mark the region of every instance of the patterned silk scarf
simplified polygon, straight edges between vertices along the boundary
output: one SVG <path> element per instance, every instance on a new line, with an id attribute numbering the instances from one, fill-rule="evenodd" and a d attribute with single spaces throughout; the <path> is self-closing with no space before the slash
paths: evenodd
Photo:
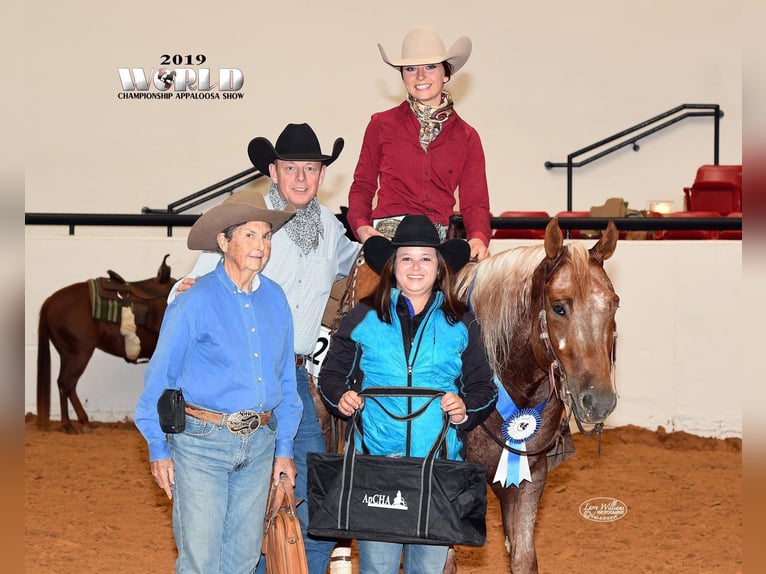
<path id="1" fill-rule="evenodd" d="M 427 153 L 429 145 L 439 134 L 443 124 L 449 117 L 453 110 L 453 103 L 451 95 L 447 91 L 443 91 L 441 95 L 441 101 L 439 106 L 435 106 L 425 105 L 408 94 L 408 102 L 413 112 L 419 121 L 421 126 L 419 137 L 419 141 L 423 150 Z"/>
<path id="2" fill-rule="evenodd" d="M 319 204 L 315 196 L 304 209 L 298 209 L 294 217 L 285 224 L 283 228 L 293 242 L 299 247 L 303 254 L 307 255 L 318 247 L 320 238 L 324 236 L 324 231 L 321 219 L 321 213 Z M 281 210 L 288 204 L 279 192 L 276 184 L 272 183 L 267 195 L 275 209 Z"/>

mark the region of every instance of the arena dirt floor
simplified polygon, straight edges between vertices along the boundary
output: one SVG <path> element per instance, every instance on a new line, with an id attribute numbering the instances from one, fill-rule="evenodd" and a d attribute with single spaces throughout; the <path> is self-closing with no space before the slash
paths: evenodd
<path id="1" fill-rule="evenodd" d="M 540 572 L 555 574 L 566 572 L 610 573 L 738 573 L 743 571 L 742 447 L 740 439 L 714 440 L 681 433 L 652 432 L 634 427 L 621 427 L 604 432 L 601 458 L 597 457 L 597 440 L 575 435 L 577 454 L 550 473 L 538 518 L 536 534 Z M 150 477 L 146 446 L 131 423 L 95 424 L 91 434 L 67 435 L 57 430 L 57 422 L 46 433 L 37 430 L 32 414 L 27 416 L 25 427 L 25 570 L 28 574 L 49 573 L 172 573 L 175 553 L 170 522 L 170 504 Z M 487 521 L 488 540 L 483 548 L 458 547 L 457 555 L 460 574 L 509 572 L 509 560 L 504 548 L 499 511 L 495 498 L 490 493 Z M 613 522 L 595 522 L 582 518 L 578 510 L 583 501 L 596 497 L 614 498 L 628 506 L 624 518 Z"/>

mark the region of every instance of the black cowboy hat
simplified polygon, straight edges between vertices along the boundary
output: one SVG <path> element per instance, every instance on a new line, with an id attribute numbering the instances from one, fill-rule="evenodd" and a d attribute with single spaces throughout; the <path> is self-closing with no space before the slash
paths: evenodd
<path id="1" fill-rule="evenodd" d="M 453 272 L 459 271 L 470 259 L 470 245 L 463 239 L 451 239 L 441 243 L 436 229 L 432 222 L 424 215 L 407 215 L 401 221 L 392 240 L 382 236 L 373 236 L 366 240 L 363 247 L 364 256 L 367 263 L 376 273 L 380 274 L 387 261 L 393 256 L 399 246 L 416 246 L 433 247 L 440 253 Z"/>
<path id="2" fill-rule="evenodd" d="M 334 162 L 340 154 L 344 146 L 344 138 L 337 138 L 333 145 L 332 154 L 328 156 L 321 153 L 320 143 L 314 131 L 306 122 L 302 124 L 288 124 L 277 139 L 275 147 L 265 137 L 257 137 L 250 141 L 248 148 L 248 155 L 254 166 L 262 173 L 268 175 L 269 171 L 269 165 L 278 159 L 289 161 L 318 161 L 327 166 Z"/>

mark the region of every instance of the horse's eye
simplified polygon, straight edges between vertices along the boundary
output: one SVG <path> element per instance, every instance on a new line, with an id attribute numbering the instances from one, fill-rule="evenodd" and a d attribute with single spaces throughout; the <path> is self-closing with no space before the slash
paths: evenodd
<path id="1" fill-rule="evenodd" d="M 552 308 L 553 312 L 559 315 L 565 315 L 565 309 L 563 305 L 558 303 L 552 304 Z"/>

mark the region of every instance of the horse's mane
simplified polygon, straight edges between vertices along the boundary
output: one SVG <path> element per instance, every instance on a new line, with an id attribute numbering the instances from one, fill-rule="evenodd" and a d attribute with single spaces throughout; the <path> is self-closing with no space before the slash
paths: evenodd
<path id="1" fill-rule="evenodd" d="M 532 314 L 536 306 L 531 299 L 533 273 L 545 257 L 544 246 L 520 246 L 497 254 L 479 263 L 466 268 L 459 280 L 458 295 L 468 303 L 480 324 L 489 361 L 494 371 L 500 373 L 502 365 L 511 360 L 515 341 L 528 342 L 532 327 Z M 588 250 L 576 241 L 568 245 L 567 259 L 572 266 L 574 280 L 580 296 L 589 285 Z"/>

